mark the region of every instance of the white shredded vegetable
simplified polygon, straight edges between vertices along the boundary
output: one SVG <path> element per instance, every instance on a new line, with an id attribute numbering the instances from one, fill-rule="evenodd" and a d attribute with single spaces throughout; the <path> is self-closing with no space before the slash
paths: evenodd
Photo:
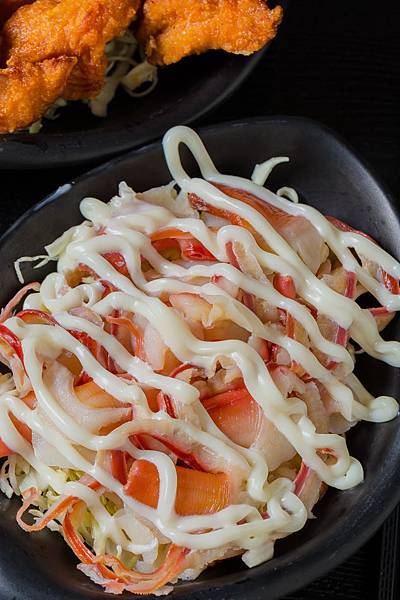
<path id="1" fill-rule="evenodd" d="M 108 61 L 103 86 L 100 92 L 95 98 L 82 101 L 87 104 L 92 114 L 98 117 L 106 117 L 108 113 L 108 108 L 120 86 L 129 96 L 137 98 L 145 96 L 152 92 L 158 83 L 157 68 L 149 63 L 141 51 L 133 34 L 128 30 L 105 46 Z M 58 118 L 61 109 L 70 103 L 60 97 L 47 111 L 43 118 L 48 120 L 54 120 Z M 43 119 L 33 123 L 28 130 L 31 134 L 39 133 L 43 127 Z"/>
<path id="2" fill-rule="evenodd" d="M 20 264 L 27 263 L 33 263 L 39 261 L 41 261 L 32 268 L 36 269 L 40 268 L 52 261 L 57 260 L 57 259 L 47 255 L 38 255 L 33 257 L 25 256 L 21 257 L 14 262 L 14 268 L 19 282 L 23 284 L 25 281 L 21 269 Z"/>

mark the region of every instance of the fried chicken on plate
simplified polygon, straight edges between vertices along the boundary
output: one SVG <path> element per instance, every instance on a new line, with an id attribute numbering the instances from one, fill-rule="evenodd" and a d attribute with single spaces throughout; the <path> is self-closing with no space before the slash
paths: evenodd
<path id="1" fill-rule="evenodd" d="M 69 100 L 94 97 L 101 89 L 106 66 L 105 45 L 128 27 L 137 10 L 138 2 L 130 0 L 78 0 L 38 0 L 16 10 L 3 27 L 1 43 L 1 54 L 7 66 L 0 70 L 0 131 L 12 131 L 24 127 L 40 117 L 46 109 L 61 96 Z M 9 110 L 16 106 L 17 110 Z"/>
<path id="2" fill-rule="evenodd" d="M 77 57 L 76 65 L 72 72 L 63 95 L 65 99 L 74 99 L 89 98 L 97 95 L 102 86 L 106 66 L 105 45 L 128 27 L 137 11 L 138 0 L 63 0 L 37 0 L 32 4 L 19 9 L 8 21 L 3 30 L 2 50 L 8 58 L 6 66 L 14 66 L 24 63 L 36 63 L 54 56 Z"/>
<path id="3" fill-rule="evenodd" d="M 0 71 L 0 131 L 14 131 L 19 128 L 26 126 L 38 119 L 56 99 L 62 95 L 70 75 L 76 63 L 77 58 L 63 56 L 32 63 L 22 63 L 17 66 L 8 68 Z"/>
<path id="4" fill-rule="evenodd" d="M 106 44 L 119 36 L 134 23 L 139 41 L 145 47 L 149 63 L 167 65 L 191 54 L 198 54 L 211 49 L 221 49 L 234 53 L 249 54 L 259 49 L 274 37 L 282 16 L 282 8 L 269 9 L 265 0 L 0 0 L 0 133 L 11 132 L 28 126 L 40 118 L 58 99 L 71 100 L 86 100 L 96 98 L 103 88 L 107 65 Z"/>
<path id="5" fill-rule="evenodd" d="M 280 6 L 270 10 L 264 0 L 146 0 L 143 6 L 143 18 L 138 29 L 138 39 L 145 45 L 147 54 L 151 62 L 161 65 L 174 63 L 191 54 L 199 54 L 211 49 L 222 49 L 230 53 L 243 54 L 250 54 L 258 50 L 275 37 L 283 12 Z"/>

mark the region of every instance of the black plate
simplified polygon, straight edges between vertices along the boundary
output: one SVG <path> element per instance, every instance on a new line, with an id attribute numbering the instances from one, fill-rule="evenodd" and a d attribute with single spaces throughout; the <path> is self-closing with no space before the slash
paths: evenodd
<path id="1" fill-rule="evenodd" d="M 32 135 L 26 132 L 0 136 L 0 169 L 45 168 L 74 165 L 102 159 L 147 143 L 160 137 L 166 129 L 177 123 L 189 123 L 215 108 L 229 97 L 244 81 L 260 60 L 265 49 L 250 57 L 236 56 L 220 52 L 213 52 L 184 59 L 179 64 L 159 69 L 159 83 L 152 93 L 142 98 L 132 98 L 120 89 L 109 108 L 109 115 L 106 119 L 94 117 L 83 103 L 76 102 L 63 109 L 55 121 L 45 120 L 41 133 Z"/>
<path id="2" fill-rule="evenodd" d="M 198 581 L 178 585 L 170 598 L 191 600 L 210 599 L 272 600 L 300 588 L 346 559 L 373 534 L 400 499 L 398 476 L 400 469 L 400 437 L 399 418 L 389 423 L 377 425 L 364 423 L 355 428 L 348 437 L 351 454 L 360 459 L 365 469 L 365 483 L 344 493 L 330 489 L 316 509 L 317 519 L 308 522 L 303 531 L 279 543 L 273 560 L 250 571 L 238 560 L 227 561 L 209 570 Z M 247 122 L 237 122 L 203 130 L 202 136 L 221 171 L 249 176 L 255 163 L 274 155 L 289 155 L 292 162 L 276 169 L 269 183 L 272 190 L 285 184 L 295 187 L 306 201 L 326 213 L 335 215 L 376 237 L 393 255 L 400 256 L 399 215 L 391 196 L 347 146 L 325 128 L 311 121 L 294 118 L 269 118 Z M 21 255 L 41 253 L 43 245 L 80 220 L 78 206 L 83 197 L 90 194 L 107 201 L 115 192 L 118 182 L 124 179 L 138 191 L 170 181 L 160 145 L 155 144 L 99 167 L 70 186 L 65 186 L 22 217 L 0 241 L 0 249 L 3 271 L 0 304 L 4 304 L 17 287 L 12 261 Z M 91 598 L 109 598 L 74 568 L 76 562 L 61 538 L 48 532 L 29 535 L 19 529 L 14 520 L 19 500 L 8 501 L 2 495 L 0 502 L 0 600 L 81 600 Z M 396 395 L 399 389 L 399 371 L 360 356 L 359 365 L 362 377 L 373 393 Z M 400 325 L 396 322 L 390 334 L 398 338 Z"/>

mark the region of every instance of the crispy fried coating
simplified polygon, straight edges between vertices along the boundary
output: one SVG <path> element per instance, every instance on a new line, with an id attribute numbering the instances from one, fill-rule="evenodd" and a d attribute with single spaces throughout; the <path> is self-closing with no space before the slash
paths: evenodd
<path id="1" fill-rule="evenodd" d="M 123 31 L 130 23 L 135 13 L 138 4 L 136 0 L 37 0 L 31 4 L 22 6 L 8 21 L 5 25 L 3 31 L 4 44 L 9 54 L 9 62 L 14 63 L 23 60 L 34 62 L 48 58 L 56 53 L 60 55 L 73 55 L 78 57 L 83 54 L 90 53 L 93 48 L 96 53 L 100 45 L 103 49 L 105 43 Z"/>
<path id="2" fill-rule="evenodd" d="M 62 93 L 68 79 L 76 63 L 77 59 L 73 57 L 61 57 L 50 59 L 35 63 L 23 63 L 17 66 L 0 69 L 0 132 L 10 132 L 25 127 L 39 119 L 47 109 Z"/>
<path id="3" fill-rule="evenodd" d="M 5 66 L 5 62 L 6 58 L 2 50 L 3 46 L 2 37 L 2 29 L 4 25 L 11 16 L 21 7 L 25 5 L 30 4 L 36 0 L 0 0 L 0 67 Z"/>
<path id="4" fill-rule="evenodd" d="M 0 132 L 11 132 L 18 128 L 25 127 L 41 116 L 58 97 L 69 99 L 84 99 L 96 96 L 103 85 L 106 64 L 105 45 L 129 26 L 139 5 L 139 0 L 36 0 L 17 9 L 4 25 L 1 37 L 1 57 L 5 67 L 1 72 L 0 99 L 1 113 Z"/>
<path id="5" fill-rule="evenodd" d="M 146 49 L 150 62 L 161 65 L 173 63 L 190 54 L 198 54 L 211 49 L 223 49 L 232 53 L 249 54 L 259 49 L 274 37 L 282 16 L 282 8 L 269 9 L 265 0 L 0 0 L 0 85 L 0 133 L 11 132 L 29 125 L 40 117 L 57 98 L 62 97 L 67 100 L 89 99 L 97 96 L 103 85 L 107 61 L 105 53 L 105 45 L 128 28 L 138 13 L 139 17 L 137 36 Z"/>
<path id="6" fill-rule="evenodd" d="M 270 10 L 264 0 L 145 0 L 143 7 L 143 16 L 138 31 L 139 41 L 145 45 L 150 62 L 161 65 L 174 63 L 191 54 L 199 54 L 211 49 L 222 49 L 232 53 L 243 54 L 250 54 L 258 50 L 275 37 L 283 12 L 280 6 Z"/>
<path id="7" fill-rule="evenodd" d="M 12 66 L 25 62 L 32 63 L 56 56 L 76 56 L 78 60 L 64 94 L 64 98 L 69 99 L 91 98 L 97 95 L 103 83 L 106 64 L 105 49 L 106 43 L 121 33 L 129 26 L 138 8 L 139 0 L 65 0 L 36 0 L 33 4 L 20 8 L 8 21 L 3 30 L 3 54 L 8 56 L 7 65 Z"/>

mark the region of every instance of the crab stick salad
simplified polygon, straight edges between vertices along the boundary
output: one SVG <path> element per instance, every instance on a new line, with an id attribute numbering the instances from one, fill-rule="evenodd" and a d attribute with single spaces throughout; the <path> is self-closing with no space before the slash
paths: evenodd
<path id="1" fill-rule="evenodd" d="M 275 541 L 303 528 L 328 485 L 343 491 L 363 482 L 363 468 L 348 452 L 344 433 L 361 420 L 384 422 L 397 416 L 398 402 L 387 396 L 372 397 L 353 372 L 358 351 L 398 368 L 400 364 L 400 342 L 383 340 L 380 333 L 400 308 L 400 264 L 367 235 L 304 204 L 289 187 L 273 193 L 263 186 L 273 166 L 288 159 L 275 158 L 255 167 L 251 180 L 219 173 L 197 134 L 184 126 L 167 132 L 163 148 L 174 183 L 137 194 L 123 182 L 109 203 L 86 197 L 80 207 L 85 222 L 70 229 L 47 248 L 48 258 L 57 261 L 57 269 L 40 284 L 27 284 L 1 312 L 0 337 L 1 359 L 12 373 L 1 379 L 0 422 L 1 490 L 23 497 L 16 521 L 30 533 L 47 527 L 60 533 L 77 557 L 81 571 L 110 593 L 165 594 L 178 579 L 194 580 L 210 563 L 238 555 L 250 568 L 272 558 Z M 191 178 L 180 161 L 179 146 L 187 145 L 198 163 L 202 177 Z M 364 309 L 356 301 L 365 294 L 364 305 L 374 305 Z M 16 308 L 25 296 L 22 310 Z"/>

